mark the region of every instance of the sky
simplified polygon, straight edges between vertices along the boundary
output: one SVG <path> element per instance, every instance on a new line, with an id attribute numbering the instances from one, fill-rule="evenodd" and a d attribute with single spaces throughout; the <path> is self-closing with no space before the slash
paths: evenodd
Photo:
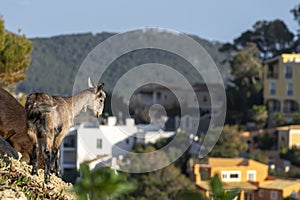
<path id="1" fill-rule="evenodd" d="M 183 33 L 196 35 L 206 40 L 225 42 L 231 42 L 243 32 L 251 28 L 257 20 L 263 20 L 271 21 L 277 19 L 283 20 L 291 32 L 296 33 L 298 26 L 291 13 L 290 10 L 299 4 L 299 0 L 188 0 L 184 1 L 174 0 L 108 0 L 104 1 L 100 0 L 53 0 L 49 1 L 37 0 L 0 0 L 0 13 L 3 17 L 6 29 L 13 32 L 18 32 L 19 28 L 28 38 L 39 37 L 47 37 L 65 34 L 86 33 L 116 32 L 121 33 L 136 29 L 148 27 L 156 27 L 169 29 Z"/>

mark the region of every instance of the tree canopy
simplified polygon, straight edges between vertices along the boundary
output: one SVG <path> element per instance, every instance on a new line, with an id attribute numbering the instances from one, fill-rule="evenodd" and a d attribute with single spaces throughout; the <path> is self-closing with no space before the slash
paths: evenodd
<path id="1" fill-rule="evenodd" d="M 259 59 L 251 53 L 247 51 L 242 50 L 233 56 L 232 60 L 230 61 L 232 69 L 231 73 L 232 77 L 231 85 L 227 87 L 228 110 L 227 115 L 227 123 L 236 124 L 243 124 L 248 121 L 250 116 L 248 112 L 252 109 L 253 105 L 261 105 L 263 101 L 262 100 L 262 65 Z"/>
<path id="2" fill-rule="evenodd" d="M 32 50 L 32 45 L 30 41 L 26 39 L 25 35 L 16 34 L 5 30 L 4 21 L 0 16 L 0 87 L 6 87 L 12 84 L 20 81 L 25 79 L 25 69 L 29 66 L 30 62 L 30 54 Z"/>
<path id="3" fill-rule="evenodd" d="M 248 146 L 246 142 L 241 140 L 242 135 L 240 131 L 239 130 L 237 125 L 233 126 L 225 125 L 223 129 L 222 133 L 218 141 L 212 150 L 209 154 L 209 156 L 214 157 L 236 157 L 247 150 Z"/>
<path id="4" fill-rule="evenodd" d="M 291 11 L 292 15 L 293 13 L 294 18 L 297 22 L 300 28 L 300 5 L 300 4 L 296 5 Z M 300 29 L 298 30 L 298 34 L 300 34 Z"/>
<path id="5" fill-rule="evenodd" d="M 291 32 L 289 30 L 285 23 L 281 20 L 277 19 L 273 21 L 261 20 L 256 22 L 251 29 L 244 32 L 237 38 L 233 41 L 237 49 L 242 49 L 248 42 L 254 43 L 257 45 L 260 51 L 260 57 L 264 59 L 277 55 L 289 48 L 293 45 L 294 34 Z"/>

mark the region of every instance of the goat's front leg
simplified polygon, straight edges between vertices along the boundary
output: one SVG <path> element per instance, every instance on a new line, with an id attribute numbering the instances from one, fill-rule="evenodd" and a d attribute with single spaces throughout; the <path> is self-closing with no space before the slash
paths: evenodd
<path id="1" fill-rule="evenodd" d="M 32 156 L 32 175 L 37 175 L 38 163 L 38 142 L 36 130 L 35 132 L 34 129 L 30 126 L 28 130 L 28 135 L 33 145 L 32 154 L 33 158 Z"/>
<path id="2" fill-rule="evenodd" d="M 50 130 L 46 132 L 45 142 L 44 157 L 45 164 L 44 173 L 44 181 L 45 183 L 49 183 L 50 179 L 50 172 L 51 160 L 51 156 L 53 144 L 54 133 L 53 129 L 50 129 Z"/>
<path id="3" fill-rule="evenodd" d="M 68 132 L 68 128 L 67 127 L 63 127 L 60 133 L 58 133 L 54 140 L 54 146 L 52 154 L 51 168 L 51 172 L 55 174 L 57 177 L 61 177 L 60 159 L 59 149 L 64 138 Z"/>
<path id="4" fill-rule="evenodd" d="M 60 160 L 59 148 L 58 150 L 55 146 L 52 152 L 51 168 L 51 173 L 54 173 L 57 177 L 61 178 Z"/>

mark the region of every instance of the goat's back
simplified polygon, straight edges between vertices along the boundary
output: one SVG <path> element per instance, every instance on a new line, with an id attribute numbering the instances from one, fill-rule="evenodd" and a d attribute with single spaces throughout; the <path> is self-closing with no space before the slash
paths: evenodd
<path id="1" fill-rule="evenodd" d="M 34 126 L 38 126 L 37 129 L 42 128 L 46 125 L 45 121 L 50 120 L 52 120 L 52 124 L 54 125 L 54 128 L 58 128 L 55 126 L 60 126 L 63 124 L 69 125 L 71 120 L 70 121 L 70 117 L 69 106 L 70 102 L 69 98 L 67 98 L 59 96 L 51 96 L 50 94 L 46 93 L 33 93 L 29 95 L 28 94 L 25 106 L 27 113 L 28 122 L 34 124 Z"/>

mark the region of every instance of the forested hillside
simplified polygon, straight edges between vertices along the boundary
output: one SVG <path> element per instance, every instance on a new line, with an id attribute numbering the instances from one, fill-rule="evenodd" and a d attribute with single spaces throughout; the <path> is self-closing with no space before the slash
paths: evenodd
<path id="1" fill-rule="evenodd" d="M 26 73 L 26 79 L 18 85 L 18 91 L 27 93 L 41 91 L 51 92 L 53 94 L 68 95 L 72 94 L 73 84 L 76 74 L 82 62 L 89 52 L 101 42 L 115 34 L 116 33 L 102 33 L 94 35 L 90 33 L 84 34 L 77 34 L 57 36 L 49 38 L 32 38 L 31 40 L 33 44 L 32 61 Z M 193 77 L 196 73 L 192 73 L 191 66 L 183 59 L 176 56 L 160 50 L 152 51 L 139 50 L 123 56 L 118 59 L 111 65 L 106 73 L 108 78 L 105 80 L 107 87 L 112 87 L 118 78 L 125 72 L 134 66 L 152 62 L 164 64 L 174 67 L 178 70 L 192 82 L 199 79 L 198 77 Z M 223 44 L 216 42 L 211 42 L 200 38 L 196 36 L 190 36 L 202 45 L 211 56 L 220 70 L 220 71 L 225 81 L 228 77 L 230 72 L 230 68 L 228 63 L 229 53 L 218 51 Z"/>

